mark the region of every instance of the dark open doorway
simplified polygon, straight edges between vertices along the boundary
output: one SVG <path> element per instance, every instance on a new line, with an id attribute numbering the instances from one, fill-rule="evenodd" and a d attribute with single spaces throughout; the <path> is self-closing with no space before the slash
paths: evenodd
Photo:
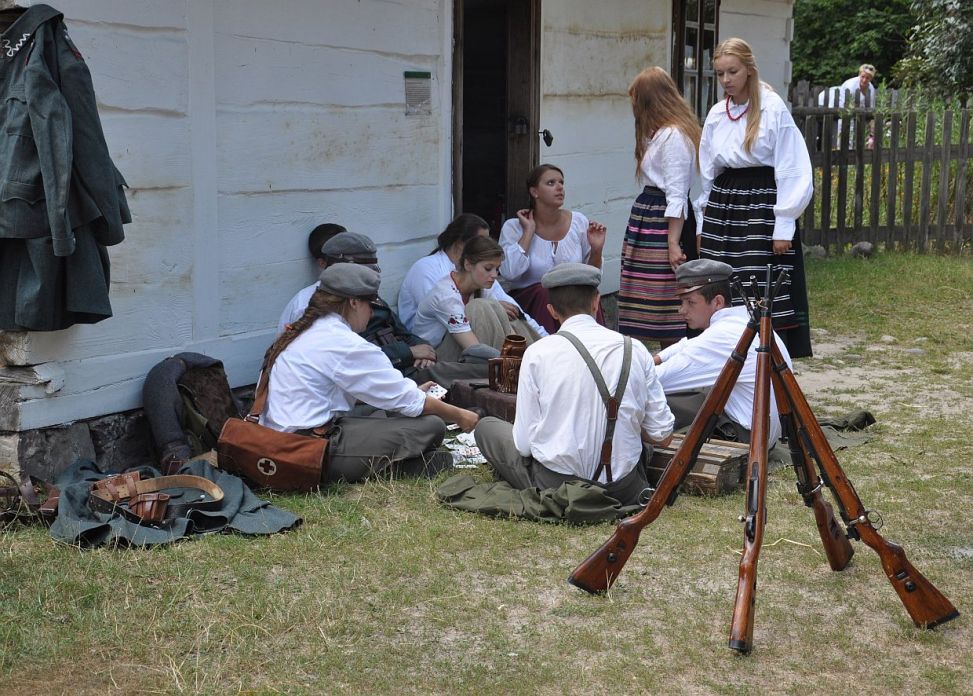
<path id="1" fill-rule="evenodd" d="M 540 0 L 455 0 L 454 97 L 454 211 L 476 213 L 489 222 L 494 235 L 498 234 L 503 221 L 526 203 L 525 179 L 528 171 L 537 163 L 539 104 L 539 54 Z"/>

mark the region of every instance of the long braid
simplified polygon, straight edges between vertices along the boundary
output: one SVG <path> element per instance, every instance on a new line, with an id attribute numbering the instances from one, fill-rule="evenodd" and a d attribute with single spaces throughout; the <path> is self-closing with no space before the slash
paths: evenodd
<path id="1" fill-rule="evenodd" d="M 284 331 L 266 351 L 261 369 L 262 372 L 268 368 L 287 347 L 318 319 L 332 313 L 341 314 L 347 302 L 347 299 L 328 293 L 319 287 L 314 292 L 307 307 L 301 317 L 286 327 Z"/>

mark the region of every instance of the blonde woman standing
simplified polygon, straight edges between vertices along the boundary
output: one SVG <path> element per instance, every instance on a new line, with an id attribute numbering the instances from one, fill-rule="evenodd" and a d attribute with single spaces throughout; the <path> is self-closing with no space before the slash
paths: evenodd
<path id="1" fill-rule="evenodd" d="M 703 212 L 698 229 L 701 258 L 710 258 L 732 265 L 737 276 L 745 281 L 753 274 L 763 284 L 767 263 L 790 272 L 790 284 L 777 295 L 773 310 L 774 329 L 785 343 L 792 358 L 811 356 L 807 295 L 801 244 L 796 222 L 813 195 L 812 167 L 805 142 L 782 99 L 760 79 L 752 49 L 743 39 L 733 38 L 720 42 L 714 53 L 714 70 L 727 98 L 714 104 L 704 123 L 699 152 L 702 192 L 696 204 Z"/>
<path id="2" fill-rule="evenodd" d="M 658 341 L 663 348 L 686 336 L 686 324 L 679 312 L 680 304 L 676 294 L 675 269 L 689 257 L 695 258 L 695 240 L 686 248 L 680 243 L 684 227 L 695 232 L 695 219 L 688 197 L 691 184 L 698 171 L 697 154 L 700 138 L 700 128 L 689 106 L 681 96 L 673 80 L 662 68 L 652 67 L 642 71 L 631 83 L 629 91 L 635 123 L 635 146 L 636 176 L 645 187 L 633 205 L 622 248 L 620 289 L 618 298 L 619 330 L 622 334 Z"/>

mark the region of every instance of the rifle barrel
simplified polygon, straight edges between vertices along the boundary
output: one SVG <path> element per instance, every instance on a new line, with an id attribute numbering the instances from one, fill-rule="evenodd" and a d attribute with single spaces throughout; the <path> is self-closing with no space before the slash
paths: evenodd
<path id="1" fill-rule="evenodd" d="M 656 519 L 666 505 L 672 505 L 677 497 L 679 489 L 695 462 L 700 449 L 710 436 L 741 371 L 751 344 L 757 335 L 758 321 L 754 315 L 742 333 L 733 352 L 729 357 L 691 425 L 688 433 L 661 475 L 654 493 L 645 508 L 635 515 L 619 523 L 614 533 L 602 546 L 576 567 L 569 577 L 568 582 L 590 593 L 601 593 L 610 588 L 626 563 L 638 541 L 642 529 Z"/>
<path id="2" fill-rule="evenodd" d="M 853 486 L 846 476 L 813 413 L 791 370 L 785 366 L 778 373 L 798 425 L 805 434 L 809 452 L 822 471 L 822 477 L 830 489 L 849 527 L 849 534 L 853 533 L 878 554 L 886 575 L 916 626 L 923 628 L 931 628 L 957 617 L 959 613 L 947 597 L 943 594 L 909 562 L 902 548 L 881 536 L 869 520 L 868 512 Z M 775 363 L 782 363 L 783 359 L 778 347 L 773 343 L 772 348 Z"/>
<path id="3" fill-rule="evenodd" d="M 804 500 L 806 506 L 812 508 L 816 524 L 830 567 L 835 571 L 843 570 L 850 563 L 854 550 L 847 536 L 835 517 L 833 508 L 824 498 L 821 492 L 821 481 L 816 474 L 812 457 L 798 433 L 798 429 L 785 386 L 780 377 L 780 371 L 788 367 L 781 354 L 779 347 L 775 345 L 772 351 L 772 384 L 782 426 L 782 430 L 787 440 L 792 463 L 797 479 L 797 487 Z"/>
<path id="4" fill-rule="evenodd" d="M 730 630 L 729 648 L 745 654 L 751 651 L 755 608 L 757 567 L 766 519 L 765 497 L 768 459 L 771 379 L 770 344 L 774 342 L 772 322 L 773 289 L 771 283 L 771 268 L 768 264 L 764 298 L 760 304 L 759 343 L 757 350 L 755 383 L 747 479 L 746 514 L 744 518 L 744 551 L 739 565 L 738 584 Z"/>

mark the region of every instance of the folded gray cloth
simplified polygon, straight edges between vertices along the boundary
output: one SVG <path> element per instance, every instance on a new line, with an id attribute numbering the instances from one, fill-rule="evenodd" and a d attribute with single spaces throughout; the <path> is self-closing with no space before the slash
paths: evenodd
<path id="1" fill-rule="evenodd" d="M 565 522 L 571 524 L 590 524 L 616 520 L 637 512 L 641 508 L 637 505 L 624 506 L 598 486 L 580 481 L 565 482 L 555 489 L 516 489 L 504 481 L 478 483 L 468 474 L 458 474 L 443 482 L 436 491 L 436 496 L 447 507 L 494 516 L 515 517 L 544 522 Z"/>
<path id="2" fill-rule="evenodd" d="M 92 483 L 111 475 L 101 472 L 91 460 L 79 459 L 61 474 L 56 483 L 61 492 L 57 517 L 50 529 L 51 536 L 58 541 L 87 548 L 105 545 L 146 547 L 169 543 L 194 535 L 215 532 L 237 532 L 248 535 L 272 534 L 294 528 L 303 522 L 300 517 L 260 499 L 236 476 L 214 468 L 204 460 L 191 460 L 176 473 L 200 476 L 216 483 L 225 492 L 219 508 L 208 510 L 190 509 L 185 516 L 152 526 L 136 523 L 117 513 L 96 512 L 87 505 Z M 162 473 L 151 467 L 138 467 L 143 478 L 157 477 Z"/>
<path id="3" fill-rule="evenodd" d="M 822 427 L 829 426 L 835 429 L 844 431 L 849 430 L 862 430 L 876 422 L 876 420 L 870 412 L 860 409 L 849 412 L 845 417 L 825 418 L 819 419 L 818 422 Z"/>
<path id="4" fill-rule="evenodd" d="M 861 409 L 849 412 L 845 417 L 823 418 L 817 421 L 832 450 L 836 452 L 842 449 L 859 446 L 868 442 L 875 438 L 874 434 L 862 430 L 875 423 L 877 419 L 869 412 Z M 787 444 L 779 442 L 769 451 L 769 470 L 773 471 L 780 468 L 791 465 L 790 453 Z"/>

